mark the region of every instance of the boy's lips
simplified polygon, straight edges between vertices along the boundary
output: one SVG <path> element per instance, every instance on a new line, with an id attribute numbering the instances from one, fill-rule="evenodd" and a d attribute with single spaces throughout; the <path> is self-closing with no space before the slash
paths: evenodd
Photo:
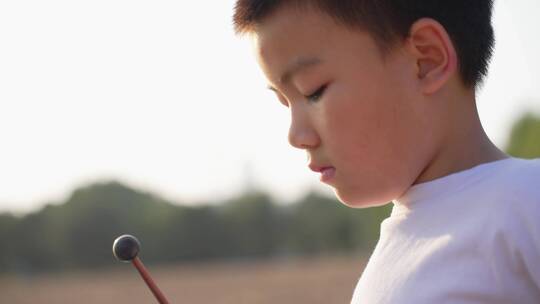
<path id="1" fill-rule="evenodd" d="M 313 171 L 321 174 L 320 177 L 321 182 L 325 182 L 326 183 L 330 181 L 335 175 L 336 170 L 334 167 L 330 166 L 318 166 L 313 164 L 309 164 L 309 168 Z"/>

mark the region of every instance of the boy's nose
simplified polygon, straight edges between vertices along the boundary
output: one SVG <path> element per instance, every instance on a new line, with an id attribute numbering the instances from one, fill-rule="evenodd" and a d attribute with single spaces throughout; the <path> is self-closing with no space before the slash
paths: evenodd
<path id="1" fill-rule="evenodd" d="M 291 124 L 289 130 L 288 139 L 290 144 L 294 147 L 300 149 L 313 149 L 317 147 L 320 143 L 320 139 L 317 133 L 311 125 L 307 117 L 299 116 L 292 115 L 291 120 Z"/>

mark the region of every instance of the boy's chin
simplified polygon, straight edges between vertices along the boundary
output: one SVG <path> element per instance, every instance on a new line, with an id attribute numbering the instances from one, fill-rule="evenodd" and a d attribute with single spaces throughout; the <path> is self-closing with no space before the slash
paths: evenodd
<path id="1" fill-rule="evenodd" d="M 354 191 L 345 191 L 335 188 L 334 189 L 335 193 L 340 202 L 349 207 L 354 208 L 361 208 L 378 207 L 383 206 L 391 202 L 393 198 L 389 198 L 386 196 L 378 196 L 362 194 Z"/>

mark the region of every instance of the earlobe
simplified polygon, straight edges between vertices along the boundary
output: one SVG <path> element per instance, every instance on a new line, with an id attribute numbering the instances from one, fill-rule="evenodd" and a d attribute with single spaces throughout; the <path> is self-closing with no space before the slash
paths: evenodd
<path id="1" fill-rule="evenodd" d="M 407 40 L 409 52 L 413 55 L 416 65 L 417 75 L 420 86 L 424 94 L 433 94 L 443 87 L 457 70 L 457 55 L 453 44 L 448 34 L 442 25 L 433 19 L 423 18 L 415 22 L 412 26 Z"/>

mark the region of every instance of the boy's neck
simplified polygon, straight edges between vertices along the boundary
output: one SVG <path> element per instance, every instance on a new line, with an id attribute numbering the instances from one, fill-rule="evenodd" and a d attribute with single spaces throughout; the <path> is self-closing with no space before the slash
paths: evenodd
<path id="1" fill-rule="evenodd" d="M 463 91 L 459 98 L 446 98 L 446 105 L 441 118 L 448 122 L 445 128 L 445 134 L 439 149 L 433 156 L 416 180 L 413 185 L 426 182 L 458 172 L 469 169 L 478 165 L 508 158 L 510 157 L 493 144 L 485 132 L 481 124 L 476 105 L 475 94 L 474 90 Z"/>

